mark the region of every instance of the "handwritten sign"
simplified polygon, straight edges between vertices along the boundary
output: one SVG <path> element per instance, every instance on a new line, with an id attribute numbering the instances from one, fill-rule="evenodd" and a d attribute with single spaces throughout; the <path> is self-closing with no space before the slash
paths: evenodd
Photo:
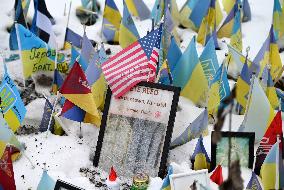
<path id="1" fill-rule="evenodd" d="M 170 92 L 165 90 L 141 86 L 137 86 L 132 88 L 128 93 L 118 99 L 112 97 L 111 101 L 112 105 L 109 111 L 110 113 L 122 115 L 130 117 L 152 121 L 161 123 L 166 124 L 168 123 L 169 116 L 171 108 L 171 101 L 173 98 L 174 92 Z"/>

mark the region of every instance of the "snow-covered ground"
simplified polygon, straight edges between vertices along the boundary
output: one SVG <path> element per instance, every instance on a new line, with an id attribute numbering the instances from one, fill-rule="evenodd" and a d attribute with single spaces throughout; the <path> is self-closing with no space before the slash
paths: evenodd
<path id="1" fill-rule="evenodd" d="M 91 147 L 95 147 L 98 134 L 100 128 L 90 125 L 82 125 L 83 139 L 79 139 L 78 135 L 79 131 L 79 123 L 69 121 L 63 118 L 61 119 L 68 129 L 68 136 L 58 136 L 44 133 L 18 136 L 19 140 L 24 143 L 27 147 L 25 154 L 32 162 L 35 167 L 34 169 L 27 158 L 23 156 L 14 163 L 14 170 L 17 189 L 22 190 L 29 189 L 36 189 L 45 163 L 49 174 L 53 179 L 61 179 L 86 189 L 96 189 L 95 184 L 91 183 L 88 178 L 78 171 L 82 167 L 92 167 L 92 161 L 90 158 Z M 252 11 L 252 21 L 242 24 L 244 50 L 248 46 L 250 46 L 249 56 L 252 60 L 257 53 L 268 34 L 272 18 L 273 4 L 273 0 L 249 0 Z M 67 24 L 67 16 L 70 0 L 46 0 L 47 7 L 55 18 L 57 22 L 54 28 L 59 46 L 62 46 L 64 38 L 65 28 Z M 177 114 L 172 139 L 178 136 L 203 110 L 194 106 L 191 102 L 181 97 L 179 104 L 181 110 Z M 14 1 L 0 0 L 0 50 L 6 50 L 9 46 L 9 35 L 6 28 L 14 22 L 9 13 L 13 8 Z M 169 162 L 176 162 L 180 167 L 184 171 L 188 170 L 189 159 L 194 150 L 196 139 L 182 146 L 176 148 L 170 151 Z M 27 113 L 25 123 L 39 124 L 42 116 L 45 99 L 36 99 L 27 106 Z M 76 7 L 80 5 L 80 0 L 72 0 L 70 19 L 68 27 L 79 34 L 83 34 L 83 27 L 75 14 Z M 101 43 L 101 28 L 102 18 L 100 13 L 100 17 L 95 25 L 86 27 L 87 37 Z M 7 64 L 10 73 L 13 79 L 22 80 L 22 67 L 20 61 L 14 61 Z M 178 32 L 183 40 L 180 48 L 184 51 L 192 37 L 197 34 L 190 30 L 178 29 Z M 151 20 L 141 21 L 135 19 L 135 23 L 141 36 L 144 36 L 151 27 Z M 149 189 L 155 190 L 160 189 L 163 180 L 159 178 L 152 178 Z M 233 115 L 233 129 L 236 130 L 243 120 L 243 116 Z M 244 180 L 245 187 L 252 173 L 249 169 L 242 168 L 242 176 Z M 204 143 L 209 156 L 211 155 L 211 140 L 210 135 L 204 138 Z M 223 50 L 217 51 L 218 59 L 221 64 L 227 49 L 223 43 Z M 119 46 L 114 46 L 106 45 L 106 48 L 110 48 L 113 54 L 121 49 Z M 144 0 L 151 10 L 154 4 L 154 0 Z M 123 7 L 122 0 L 115 0 L 121 13 Z M 176 0 L 180 9 L 186 0 Z M 29 19 L 31 19 L 34 11 L 31 5 L 29 12 Z M 197 48 L 200 55 L 203 47 L 198 43 Z M 224 130 L 228 129 L 228 117 L 225 123 Z M 211 183 L 212 190 L 218 188 L 216 184 Z M 103 10 L 104 0 L 99 0 L 101 5 Z M 228 175 L 225 167 L 223 171 L 224 176 Z M 2 76 L 3 70 L 1 61 L 0 72 Z M 66 13 L 64 17 L 64 8 L 66 5 Z M 280 58 L 284 58 L 283 52 Z M 212 129 L 211 125 L 208 129 Z M 102 176 L 107 175 L 103 173 Z"/>

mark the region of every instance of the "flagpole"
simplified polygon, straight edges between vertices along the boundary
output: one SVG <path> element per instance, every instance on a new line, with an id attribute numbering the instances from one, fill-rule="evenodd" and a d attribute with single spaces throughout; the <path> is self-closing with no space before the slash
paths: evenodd
<path id="1" fill-rule="evenodd" d="M 83 138 L 81 125 L 81 121 L 80 124 L 80 125 L 79 138 L 82 139 Z"/>
<path id="2" fill-rule="evenodd" d="M 279 161 L 280 163 L 279 156 L 280 158 L 279 152 L 279 140 L 280 142 L 279 138 L 279 134 L 277 134 L 277 142 L 276 142 L 278 147 L 277 149 L 278 151 L 276 151 L 276 169 L 275 184 L 275 189 L 279 189 Z M 282 145 L 283 147 L 283 144 Z"/>
<path id="3" fill-rule="evenodd" d="M 63 16 L 66 16 L 66 3 L 65 1 L 64 8 L 64 12 Z"/>
<path id="4" fill-rule="evenodd" d="M 57 95 L 52 109 L 51 116 L 50 116 L 47 130 L 46 135 L 46 139 L 48 136 L 50 127 L 52 119 L 55 109 L 55 107 L 57 103 L 59 95 L 60 94 L 58 90 L 57 93 Z"/>

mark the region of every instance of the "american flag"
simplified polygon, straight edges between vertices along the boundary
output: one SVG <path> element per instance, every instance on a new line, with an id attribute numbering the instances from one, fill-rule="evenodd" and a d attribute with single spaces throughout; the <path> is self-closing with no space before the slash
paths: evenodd
<path id="1" fill-rule="evenodd" d="M 102 65 L 102 69 L 106 79 L 115 97 L 117 98 L 123 95 L 130 90 L 130 88 L 134 86 L 138 83 L 142 81 L 152 81 L 155 79 L 158 60 L 159 56 L 159 50 L 160 46 L 162 29 L 162 25 L 157 29 L 152 31 L 148 34 L 112 57 L 108 60 Z"/>

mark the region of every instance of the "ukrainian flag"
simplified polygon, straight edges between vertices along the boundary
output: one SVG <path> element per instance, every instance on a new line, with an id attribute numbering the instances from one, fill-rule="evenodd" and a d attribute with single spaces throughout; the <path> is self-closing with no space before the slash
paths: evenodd
<path id="1" fill-rule="evenodd" d="M 213 79 L 219 67 L 218 61 L 215 49 L 214 41 L 213 37 L 211 37 L 205 47 L 202 53 L 199 58 L 201 64 L 205 75 L 209 84 L 212 79 Z"/>
<path id="2" fill-rule="evenodd" d="M 101 61 L 99 57 L 99 52 L 95 52 L 95 54 L 93 58 L 87 68 L 85 72 L 87 80 L 90 86 L 92 91 L 93 97 L 98 108 L 102 110 L 104 106 L 104 104 L 105 96 L 107 88 L 107 84 L 101 68 L 100 69 Z M 103 48 L 102 46 L 101 49 Z"/>
<path id="3" fill-rule="evenodd" d="M 171 75 L 170 73 L 170 69 L 169 69 L 167 60 L 165 60 L 162 65 L 159 71 L 158 78 L 157 76 L 159 83 L 161 83 L 166 85 L 170 85 L 172 83 L 172 79 L 170 75 Z"/>
<path id="4" fill-rule="evenodd" d="M 257 77 L 254 77 L 252 88 L 252 90 L 248 108 L 248 110 L 246 110 L 246 119 L 242 124 L 239 131 L 255 132 L 255 134 L 256 142 L 260 142 L 264 134 L 274 117 L 274 111 L 270 104 L 270 103 L 266 95 L 261 86 Z"/>
<path id="5" fill-rule="evenodd" d="M 196 47 L 195 37 L 193 37 L 187 48 L 179 60 L 173 71 L 172 70 L 173 82 L 174 86 L 181 87 L 181 96 L 183 96 L 191 100 L 193 103 L 198 104 L 204 104 L 206 100 L 208 91 L 208 83 L 202 67 L 199 61 L 197 52 Z"/>
<path id="6" fill-rule="evenodd" d="M 30 0 L 21 0 L 22 2 L 23 12 L 26 19 L 27 17 L 27 13 L 29 8 L 30 2 Z"/>
<path id="7" fill-rule="evenodd" d="M 233 28 L 235 20 L 235 16 L 239 10 L 239 5 L 240 7 L 239 1 L 237 0 L 234 5 L 234 6 L 229 13 L 223 23 L 217 34 L 219 38 L 225 37 L 230 38 L 232 33 Z"/>
<path id="8" fill-rule="evenodd" d="M 242 107 L 244 111 L 245 111 L 248 99 L 250 88 L 251 82 L 250 82 L 252 74 L 248 67 L 247 63 L 245 62 L 244 66 L 243 64 L 243 70 L 242 68 L 241 74 L 238 78 L 236 85 L 236 99 L 238 102 Z"/>
<path id="9" fill-rule="evenodd" d="M 220 103 L 221 99 L 220 95 L 221 81 L 222 71 L 223 73 L 224 68 L 223 64 L 222 64 L 216 73 L 214 77 L 210 82 L 210 86 L 208 102 L 208 112 L 213 114 L 214 113 L 218 110 L 219 109 L 217 109 Z"/>
<path id="10" fill-rule="evenodd" d="M 163 184 L 162 185 L 161 190 L 171 190 L 170 181 L 170 175 L 174 174 L 173 173 L 173 168 L 171 164 L 168 168 L 168 172 L 166 176 L 163 180 Z"/>
<path id="11" fill-rule="evenodd" d="M 181 25 L 188 28 L 192 26 L 191 25 L 189 18 L 194 8 L 198 1 L 199 0 L 187 0 L 187 1 L 182 8 L 180 12 L 180 21 Z"/>
<path id="12" fill-rule="evenodd" d="M 54 61 L 55 59 L 55 54 L 56 54 L 55 50 L 50 48 L 47 44 L 28 30 L 23 26 L 19 24 L 16 24 L 16 28 L 17 36 L 19 46 L 21 61 L 22 59 L 23 69 L 23 74 L 25 79 L 29 77 L 34 73 L 38 71 L 54 71 L 55 67 Z"/>
<path id="13" fill-rule="evenodd" d="M 273 109 L 277 109 L 279 106 L 279 100 L 277 96 L 276 89 L 274 86 L 274 82 L 273 81 L 270 73 L 269 70 L 267 70 L 268 74 L 267 81 L 266 90 L 266 94 L 268 99 L 270 103 L 273 108 Z"/>
<path id="14" fill-rule="evenodd" d="M 119 41 L 119 31 L 121 19 L 121 16 L 117 7 L 114 1 L 115 0 L 106 0 L 105 5 L 103 16 L 102 32 L 103 36 L 107 42 L 112 43 L 118 43 Z"/>
<path id="15" fill-rule="evenodd" d="M 282 158 L 282 152 L 279 148 L 279 141 L 277 141 L 271 148 L 264 161 L 261 167 L 261 178 L 263 185 L 264 189 L 282 189 L 284 186 L 284 174 Z"/>
<path id="16" fill-rule="evenodd" d="M 168 63 L 170 71 L 173 71 L 175 68 L 177 63 L 181 57 L 182 55 L 182 53 L 179 47 L 176 42 L 175 38 L 172 35 L 171 40 L 168 50 L 167 55 L 167 57 Z"/>
<path id="17" fill-rule="evenodd" d="M 191 159 L 194 163 L 194 170 L 209 169 L 210 169 L 210 160 L 204 146 L 203 142 L 203 138 L 204 137 L 200 136 L 196 145 L 193 155 L 192 154 Z"/>
<path id="18" fill-rule="evenodd" d="M 37 187 L 37 190 L 53 190 L 55 188 L 56 182 L 48 175 L 47 170 L 43 170 L 43 171 L 40 182 L 39 183 Z"/>
<path id="19" fill-rule="evenodd" d="M 132 15 L 140 18 L 140 20 L 150 19 L 148 18 L 150 18 L 150 14 L 151 14 L 149 9 L 145 4 L 143 0 L 125 0 L 125 4 L 126 3 L 129 10 Z"/>
<path id="20" fill-rule="evenodd" d="M 230 45 L 240 52 L 242 52 L 243 47 L 242 43 L 242 39 L 241 24 L 241 13 L 239 8 L 236 13 L 234 18 L 234 22 L 231 35 L 230 41 Z"/>
<path id="21" fill-rule="evenodd" d="M 137 41 L 140 37 L 136 27 L 132 18 L 130 14 L 126 3 L 124 2 L 123 16 L 122 21 L 120 25 L 119 34 L 119 43 L 122 48 L 126 48 L 127 47 L 131 44 Z"/>
<path id="22" fill-rule="evenodd" d="M 284 13 L 282 11 L 281 5 L 279 1 L 280 0 L 274 0 L 273 17 L 273 24 L 275 33 L 275 37 L 276 41 L 281 38 L 284 34 Z"/>
<path id="23" fill-rule="evenodd" d="M 70 63 L 69 68 L 72 68 L 74 64 L 76 61 L 77 60 L 79 64 L 85 72 L 85 70 L 86 70 L 88 66 L 88 62 L 84 59 L 76 49 L 74 46 L 72 46 L 71 51 L 71 59 Z"/>
<path id="24" fill-rule="evenodd" d="M 2 83 L 0 87 L 0 94 L 1 102 L 0 106 L 2 111 L 4 115 L 4 118 L 14 133 L 20 126 L 24 119 L 26 113 L 26 109 L 18 91 L 17 87 L 14 83 L 13 81 L 10 77 L 7 72 L 6 66 L 4 66 L 5 70 L 5 72 L 4 76 L 2 80 Z"/>
<path id="25" fill-rule="evenodd" d="M 152 10 L 151 13 L 151 18 L 155 19 L 154 20 L 154 24 L 157 24 L 161 19 L 163 14 L 164 6 L 164 0 L 156 0 Z"/>
<path id="26" fill-rule="evenodd" d="M 278 76 L 280 71 L 281 71 L 282 65 L 282 63 L 280 58 L 278 46 L 275 37 L 274 33 L 273 24 L 270 29 L 270 31 L 269 35 L 263 44 L 261 48 L 253 61 L 254 64 L 256 64 L 258 68 L 257 67 L 256 71 L 258 74 L 258 76 L 261 76 L 265 66 L 268 65 L 272 66 L 271 67 L 271 75 L 273 80 Z"/>
<path id="27" fill-rule="evenodd" d="M 216 0 L 211 0 L 209 8 L 207 14 L 203 19 L 200 27 L 198 33 L 197 41 L 203 45 L 205 46 L 211 37 L 215 38 L 214 39 L 215 47 L 213 48 L 219 48 L 217 40 L 216 25 L 216 11 L 215 7 L 216 3 Z"/>

